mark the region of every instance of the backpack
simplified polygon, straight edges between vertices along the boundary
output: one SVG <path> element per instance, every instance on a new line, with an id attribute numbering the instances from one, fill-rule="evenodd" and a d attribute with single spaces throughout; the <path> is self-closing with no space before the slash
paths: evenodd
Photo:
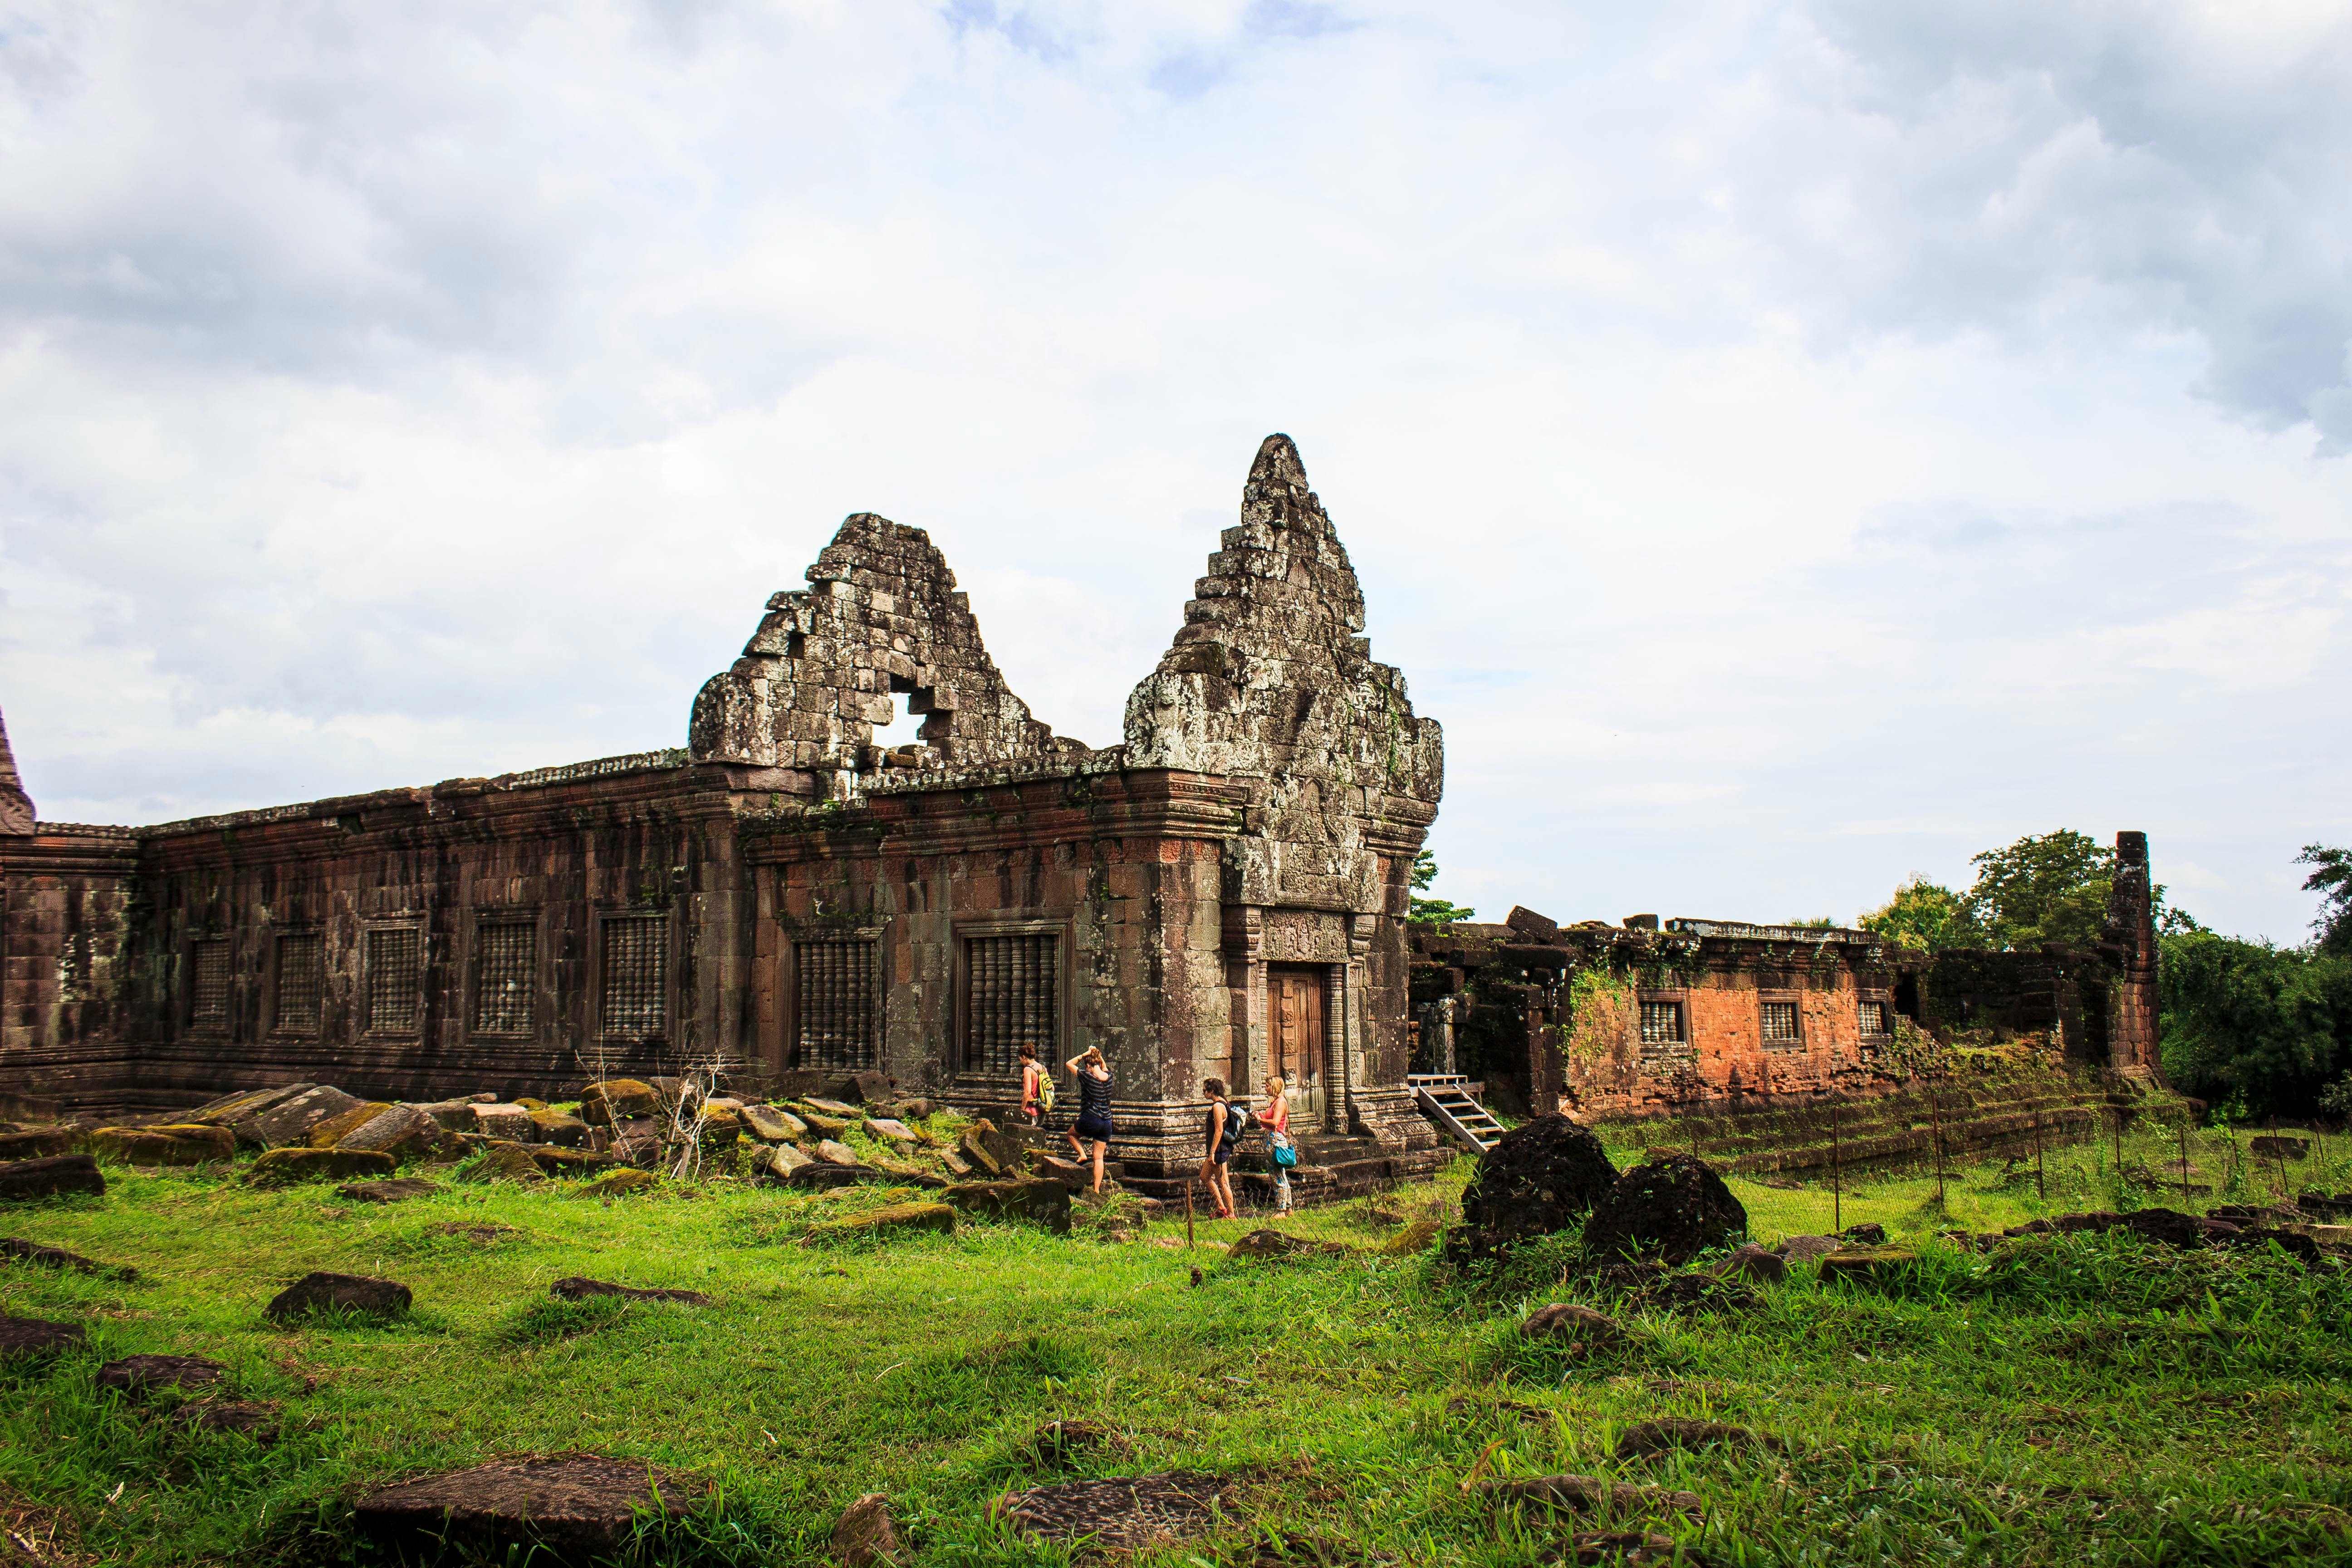
<path id="1" fill-rule="evenodd" d="M 1038 1086 L 1036 1101 L 1042 1113 L 1051 1113 L 1055 1102 L 1055 1087 L 1052 1075 L 1041 1066 L 1038 1070 Z"/>

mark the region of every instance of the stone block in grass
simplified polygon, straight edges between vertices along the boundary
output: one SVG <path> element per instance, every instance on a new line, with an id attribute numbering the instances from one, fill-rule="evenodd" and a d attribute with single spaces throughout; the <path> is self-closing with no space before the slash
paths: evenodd
<path id="1" fill-rule="evenodd" d="M 542 1173 L 549 1176 L 575 1177 L 587 1176 L 613 1166 L 614 1163 L 609 1157 L 593 1154 L 583 1150 L 541 1144 L 530 1146 L 530 1157 Z"/>
<path id="2" fill-rule="evenodd" d="M 84 1153 L 16 1161 L 0 1165 L 0 1201 L 26 1201 L 68 1195 L 104 1195 L 106 1184 L 94 1156 Z"/>
<path id="3" fill-rule="evenodd" d="M 788 1142 L 756 1147 L 750 1157 L 753 1173 L 772 1180 L 789 1182 L 796 1172 L 813 1163 L 811 1157 Z"/>
<path id="4" fill-rule="evenodd" d="M 475 1109 L 476 1120 L 475 1131 L 497 1140 L 517 1142 L 534 1142 L 538 1141 L 539 1129 L 529 1109 L 511 1102 L 478 1105 Z"/>
<path id="5" fill-rule="evenodd" d="M 378 1544 L 437 1551 L 446 1546 L 468 1552 L 515 1547 L 545 1549 L 560 1562 L 605 1557 L 632 1543 L 643 1514 L 677 1514 L 692 1504 L 692 1488 L 642 1461 L 573 1454 L 492 1464 L 405 1481 L 370 1491 L 359 1498 L 354 1511 L 361 1532 Z"/>
<path id="6" fill-rule="evenodd" d="M 945 1203 L 908 1203 L 890 1205 L 815 1225 L 807 1234 L 806 1239 L 817 1242 L 887 1237 L 906 1234 L 927 1233 L 954 1234 L 957 1224 L 956 1210 Z"/>
<path id="7" fill-rule="evenodd" d="M 1307 1256 L 1342 1257 L 1354 1255 L 1355 1249 L 1339 1243 L 1297 1237 L 1270 1228 L 1261 1228 L 1245 1234 L 1228 1247 L 1227 1256 L 1233 1258 L 1273 1259 Z"/>
<path id="8" fill-rule="evenodd" d="M 1041 1224 L 1055 1234 L 1068 1234 L 1072 1222 L 1071 1187 L 1060 1182 L 1042 1179 L 1018 1181 L 959 1183 L 946 1187 L 941 1195 L 948 1204 L 964 1213 L 990 1218 L 1025 1221 Z"/>
<path id="9" fill-rule="evenodd" d="M 585 1148 L 590 1142 L 591 1131 L 589 1124 L 579 1117 L 550 1108 L 542 1108 L 530 1111 L 530 1119 L 537 1129 L 539 1141 L 543 1143 L 568 1148 Z"/>
<path id="10" fill-rule="evenodd" d="M 94 1379 L 98 1386 L 115 1390 L 134 1398 L 147 1398 L 163 1392 L 196 1393 L 223 1384 L 227 1369 L 218 1362 L 201 1356 L 152 1353 L 125 1357 L 101 1365 Z"/>
<path id="11" fill-rule="evenodd" d="M 412 1293 L 406 1286 L 381 1279 L 314 1271 L 279 1293 L 265 1307 L 264 1315 L 275 1321 L 289 1322 L 321 1314 L 345 1314 L 383 1319 L 404 1315 L 412 1307 Z"/>
<path id="12" fill-rule="evenodd" d="M 1551 1303 L 1538 1309 L 1521 1323 L 1522 1336 L 1536 1341 L 1571 1342 L 1589 1347 L 1611 1345 L 1622 1339 L 1622 1328 L 1613 1318 L 1594 1309 L 1573 1303 Z"/>
<path id="13" fill-rule="evenodd" d="M 257 1158 L 245 1177 L 249 1184 L 264 1186 L 326 1180 L 348 1181 L 354 1178 L 390 1177 L 397 1167 L 393 1155 L 378 1151 L 330 1148 L 287 1147 L 268 1150 Z"/>
<path id="14" fill-rule="evenodd" d="M 1721 1279 L 1739 1279 L 1760 1283 L 1781 1283 L 1787 1279 L 1788 1260 L 1753 1242 L 1738 1248 L 1716 1267 L 1714 1273 Z"/>
<path id="15" fill-rule="evenodd" d="M 916 1141 L 913 1131 L 897 1119 L 868 1117 L 863 1122 L 864 1131 L 871 1137 L 910 1144 Z"/>
<path id="16" fill-rule="evenodd" d="M 1023 1535 L 1045 1542 L 1087 1548 L 1097 1552 L 1138 1552 L 1164 1548 L 1208 1532 L 1236 1513 L 1244 1483 L 1241 1477 L 1197 1471 L 1169 1471 L 1121 1478 L 1059 1482 L 1013 1493 L 1003 1499 L 998 1510 Z"/>
<path id="17" fill-rule="evenodd" d="M 873 1568 L 899 1562 L 899 1545 L 886 1494 L 878 1492 L 862 1495 L 845 1510 L 836 1523 L 831 1536 L 832 1557 L 845 1568 Z"/>
<path id="18" fill-rule="evenodd" d="M 32 1129 L 0 1134 L 0 1162 L 54 1157 L 79 1152 L 86 1142 L 87 1134 L 82 1128 L 67 1126 Z"/>
<path id="19" fill-rule="evenodd" d="M 1640 1423 L 1625 1430 L 1613 1452 L 1620 1461 L 1647 1458 L 1678 1449 L 1694 1451 L 1717 1447 L 1780 1447 L 1777 1441 L 1737 1426 L 1686 1418 L 1670 1418 Z"/>
<path id="20" fill-rule="evenodd" d="M 80 1347 L 86 1341 L 85 1330 L 78 1323 L 0 1315 L 0 1363 L 36 1360 Z"/>
<path id="21" fill-rule="evenodd" d="M 419 1107 L 394 1103 L 341 1138 L 335 1145 L 337 1149 L 383 1152 L 397 1160 L 426 1157 L 452 1141 L 453 1135 Z"/>
<path id="22" fill-rule="evenodd" d="M 856 1119 L 835 1116 L 813 1110 L 803 1110 L 802 1118 L 813 1132 L 824 1139 L 836 1139 L 857 1123 Z"/>
<path id="23" fill-rule="evenodd" d="M 235 1116 L 226 1122 L 240 1144 L 265 1148 L 308 1145 L 310 1131 L 321 1121 L 356 1108 L 363 1102 L 331 1085 L 296 1085 L 296 1091 L 262 1107 Z"/>
<path id="24" fill-rule="evenodd" d="M 817 1161 L 826 1164 L 842 1167 L 854 1167 L 863 1163 L 856 1152 L 845 1144 L 831 1139 L 824 1139 L 818 1143 L 815 1152 Z"/>
<path id="25" fill-rule="evenodd" d="M 381 1204 L 392 1204 L 426 1196 L 439 1190 L 436 1183 L 420 1178 L 410 1177 L 351 1184 L 338 1189 L 338 1195 L 351 1201 Z"/>
<path id="26" fill-rule="evenodd" d="M 184 1167 L 234 1159 L 236 1141 L 228 1129 L 208 1124 L 173 1124 L 144 1128 L 102 1128 L 90 1134 L 91 1151 L 101 1160 L 134 1165 Z"/>

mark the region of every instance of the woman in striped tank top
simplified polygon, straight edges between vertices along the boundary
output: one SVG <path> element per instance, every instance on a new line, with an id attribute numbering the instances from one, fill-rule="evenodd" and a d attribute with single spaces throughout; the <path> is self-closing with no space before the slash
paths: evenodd
<path id="1" fill-rule="evenodd" d="M 1087 1158 L 1087 1151 L 1081 1145 L 1081 1139 L 1091 1142 L 1092 1191 L 1098 1195 L 1103 1189 L 1103 1166 L 1108 1142 L 1114 1134 L 1110 1106 L 1112 1083 L 1107 1064 L 1098 1047 L 1091 1047 L 1065 1065 L 1076 1073 L 1080 1097 L 1078 1116 L 1069 1136 L 1075 1157 L 1083 1162 Z"/>

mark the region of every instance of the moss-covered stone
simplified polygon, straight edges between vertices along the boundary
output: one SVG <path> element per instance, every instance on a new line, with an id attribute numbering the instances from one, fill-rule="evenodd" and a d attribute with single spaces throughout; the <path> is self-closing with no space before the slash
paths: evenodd
<path id="1" fill-rule="evenodd" d="M 382 1152 L 332 1148 L 287 1147 L 263 1152 L 247 1173 L 247 1182 L 259 1185 L 273 1185 L 320 1180 L 346 1180 L 392 1176 L 396 1167 L 393 1155 Z"/>
<path id="2" fill-rule="evenodd" d="M 954 1235 L 957 1225 L 956 1210 L 942 1203 L 908 1203 L 894 1205 L 817 1225 L 810 1229 L 807 1238 L 813 1241 L 835 1240 L 903 1233 L 931 1232 Z"/>

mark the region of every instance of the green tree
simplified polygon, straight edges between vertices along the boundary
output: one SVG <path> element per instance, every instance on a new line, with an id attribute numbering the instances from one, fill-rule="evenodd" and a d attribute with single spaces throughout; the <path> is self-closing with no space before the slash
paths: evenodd
<path id="1" fill-rule="evenodd" d="M 1974 921 L 1962 897 L 1916 872 L 1896 889 L 1888 904 L 1860 916 L 1861 927 L 1897 945 L 1932 952 L 1952 947 L 1983 945 L 1984 934 Z"/>
<path id="2" fill-rule="evenodd" d="M 1433 852 L 1424 847 L 1418 854 L 1411 873 L 1411 884 L 1413 893 L 1410 900 L 1408 920 L 1416 923 L 1442 924 L 1475 920 L 1475 909 L 1455 905 L 1446 900 L 1419 896 L 1432 886 L 1439 871 Z"/>
<path id="3" fill-rule="evenodd" d="M 2305 949 L 2244 942 L 2201 931 L 2160 938 L 2160 1047 L 2165 1074 L 2177 1089 L 2210 1100 L 2239 1099 L 2252 1114 L 2301 1116 L 2315 1109 L 2330 1077 L 2352 1065 L 2352 958 Z"/>
<path id="4" fill-rule="evenodd" d="M 1971 858 L 1979 874 L 1965 900 L 1969 919 L 1982 929 L 1988 945 L 2013 950 L 2052 942 L 2084 947 L 2097 941 L 2105 923 L 2107 901 L 2115 868 L 2114 850 L 2083 835 L 2063 829 L 2046 835 L 2029 835 L 2002 848 L 1986 851 Z"/>
<path id="5" fill-rule="evenodd" d="M 2322 951 L 2335 954 L 2352 954 L 2352 850 L 2313 844 L 2304 847 L 2296 862 L 2315 868 L 2303 883 L 2303 889 L 2323 893 L 2322 910 L 2314 925 Z"/>

